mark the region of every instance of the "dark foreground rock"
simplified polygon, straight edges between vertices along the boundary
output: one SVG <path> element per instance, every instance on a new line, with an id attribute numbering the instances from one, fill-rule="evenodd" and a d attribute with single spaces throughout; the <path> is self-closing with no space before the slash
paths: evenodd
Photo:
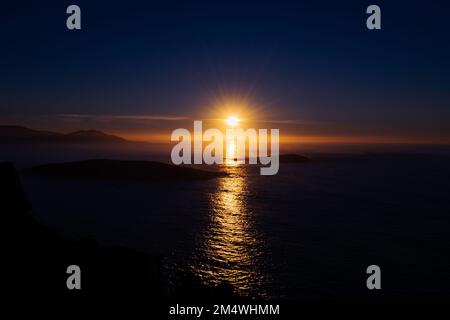
<path id="1" fill-rule="evenodd" d="M 84 295 L 117 294 L 125 292 L 147 293 L 150 297 L 159 298 L 161 294 L 160 283 L 160 259 L 133 250 L 122 248 L 103 248 L 98 246 L 95 241 L 88 240 L 78 241 L 70 241 L 39 223 L 30 213 L 31 205 L 21 189 L 19 178 L 12 165 L 8 163 L 0 163 L 0 170 L 1 180 L 0 185 L 1 203 L 1 240 L 5 250 L 2 259 L 2 267 L 7 270 L 0 290 L 10 294 L 17 293 L 23 295 L 27 293 L 33 293 L 46 294 L 58 296 L 79 294 Z M 67 277 L 66 268 L 71 265 L 79 265 L 82 271 L 82 290 L 68 290 L 66 284 Z"/>
<path id="2" fill-rule="evenodd" d="M 205 287 L 192 273 L 179 267 L 174 275 L 164 275 L 163 258 L 121 247 L 102 247 L 92 240 L 71 241 L 51 230 L 36 220 L 31 214 L 31 205 L 22 190 L 19 177 L 11 163 L 0 163 L 0 238 L 2 250 L 2 284 L 0 288 L 1 296 L 21 302 L 25 299 L 70 298 L 77 297 L 93 299 L 102 299 L 109 297 L 142 302 L 146 305 L 156 305 L 173 301 L 206 301 L 218 299 L 235 299 L 239 297 L 234 294 L 232 287 L 225 285 L 214 288 Z M 81 269 L 81 290 L 69 290 L 66 285 L 68 276 L 67 267 L 71 265 L 78 265 Z"/>

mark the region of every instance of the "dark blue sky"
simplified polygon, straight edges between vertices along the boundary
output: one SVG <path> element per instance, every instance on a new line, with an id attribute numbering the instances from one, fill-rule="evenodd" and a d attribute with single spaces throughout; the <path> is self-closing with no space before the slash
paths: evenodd
<path id="1" fill-rule="evenodd" d="M 0 118 L 29 119 L 37 115 L 65 114 L 202 116 L 214 97 L 222 95 L 246 96 L 255 104 L 263 107 L 265 115 L 281 120 L 298 119 L 314 124 L 300 130 L 311 134 L 340 135 L 444 136 L 450 139 L 450 75 L 449 6 L 443 1 L 246 1 L 130 1 L 116 3 L 112 1 L 39 1 L 2 4 L 0 26 L 1 37 Z M 71 4 L 78 4 L 82 11 L 82 31 L 68 31 L 65 26 L 65 8 Z M 369 4 L 378 4 L 382 10 L 382 31 L 366 30 L 366 9 Z"/>

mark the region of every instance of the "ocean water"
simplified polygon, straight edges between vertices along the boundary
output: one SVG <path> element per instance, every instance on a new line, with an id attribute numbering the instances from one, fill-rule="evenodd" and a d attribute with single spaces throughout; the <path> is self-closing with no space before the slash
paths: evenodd
<path id="1" fill-rule="evenodd" d="M 259 167 L 230 165 L 217 168 L 229 173 L 227 177 L 204 181 L 166 182 L 110 182 L 86 180 L 69 180 L 22 176 L 23 186 L 33 205 L 33 214 L 45 224 L 71 238 L 90 237 L 105 245 L 121 245 L 164 256 L 168 268 L 182 262 L 206 283 L 213 285 L 226 281 L 232 284 L 239 293 L 254 297 L 296 299 L 342 298 L 371 296 L 408 298 L 419 297 L 450 296 L 450 157 L 446 155 L 416 154 L 381 154 L 353 155 L 312 155 L 313 161 L 306 163 L 281 164 L 279 173 L 274 176 L 259 176 Z M 382 291 L 375 293 L 366 289 L 366 267 L 373 264 L 380 265 L 382 273 Z M 20 163 L 26 167 L 26 158 Z M 56 162 L 65 157 L 60 154 Z"/>

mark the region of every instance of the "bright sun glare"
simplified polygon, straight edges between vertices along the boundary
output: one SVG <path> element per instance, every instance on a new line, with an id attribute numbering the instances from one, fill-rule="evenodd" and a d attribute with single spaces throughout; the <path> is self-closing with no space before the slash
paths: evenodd
<path id="1" fill-rule="evenodd" d="M 227 118 L 226 121 L 228 125 L 232 126 L 236 126 L 238 124 L 239 120 L 237 117 L 231 116 Z"/>

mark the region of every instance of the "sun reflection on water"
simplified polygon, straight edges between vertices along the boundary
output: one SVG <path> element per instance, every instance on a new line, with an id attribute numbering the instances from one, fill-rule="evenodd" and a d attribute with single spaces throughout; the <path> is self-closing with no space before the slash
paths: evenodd
<path id="1" fill-rule="evenodd" d="M 247 199 L 249 191 L 247 178 L 242 172 L 243 166 L 226 165 L 229 176 L 219 179 L 216 191 L 210 195 L 210 210 L 209 223 L 202 234 L 199 249 L 202 262 L 195 267 L 195 271 L 205 283 L 215 285 L 225 282 L 230 283 L 241 295 L 266 296 L 262 288 L 267 281 L 267 277 L 263 271 L 263 242 L 254 225 L 253 214 L 248 206 Z"/>
<path id="2" fill-rule="evenodd" d="M 236 142 L 233 140 L 227 141 L 226 150 L 225 165 L 236 165 L 237 163 L 237 161 L 235 159 L 237 154 L 236 147 Z"/>

